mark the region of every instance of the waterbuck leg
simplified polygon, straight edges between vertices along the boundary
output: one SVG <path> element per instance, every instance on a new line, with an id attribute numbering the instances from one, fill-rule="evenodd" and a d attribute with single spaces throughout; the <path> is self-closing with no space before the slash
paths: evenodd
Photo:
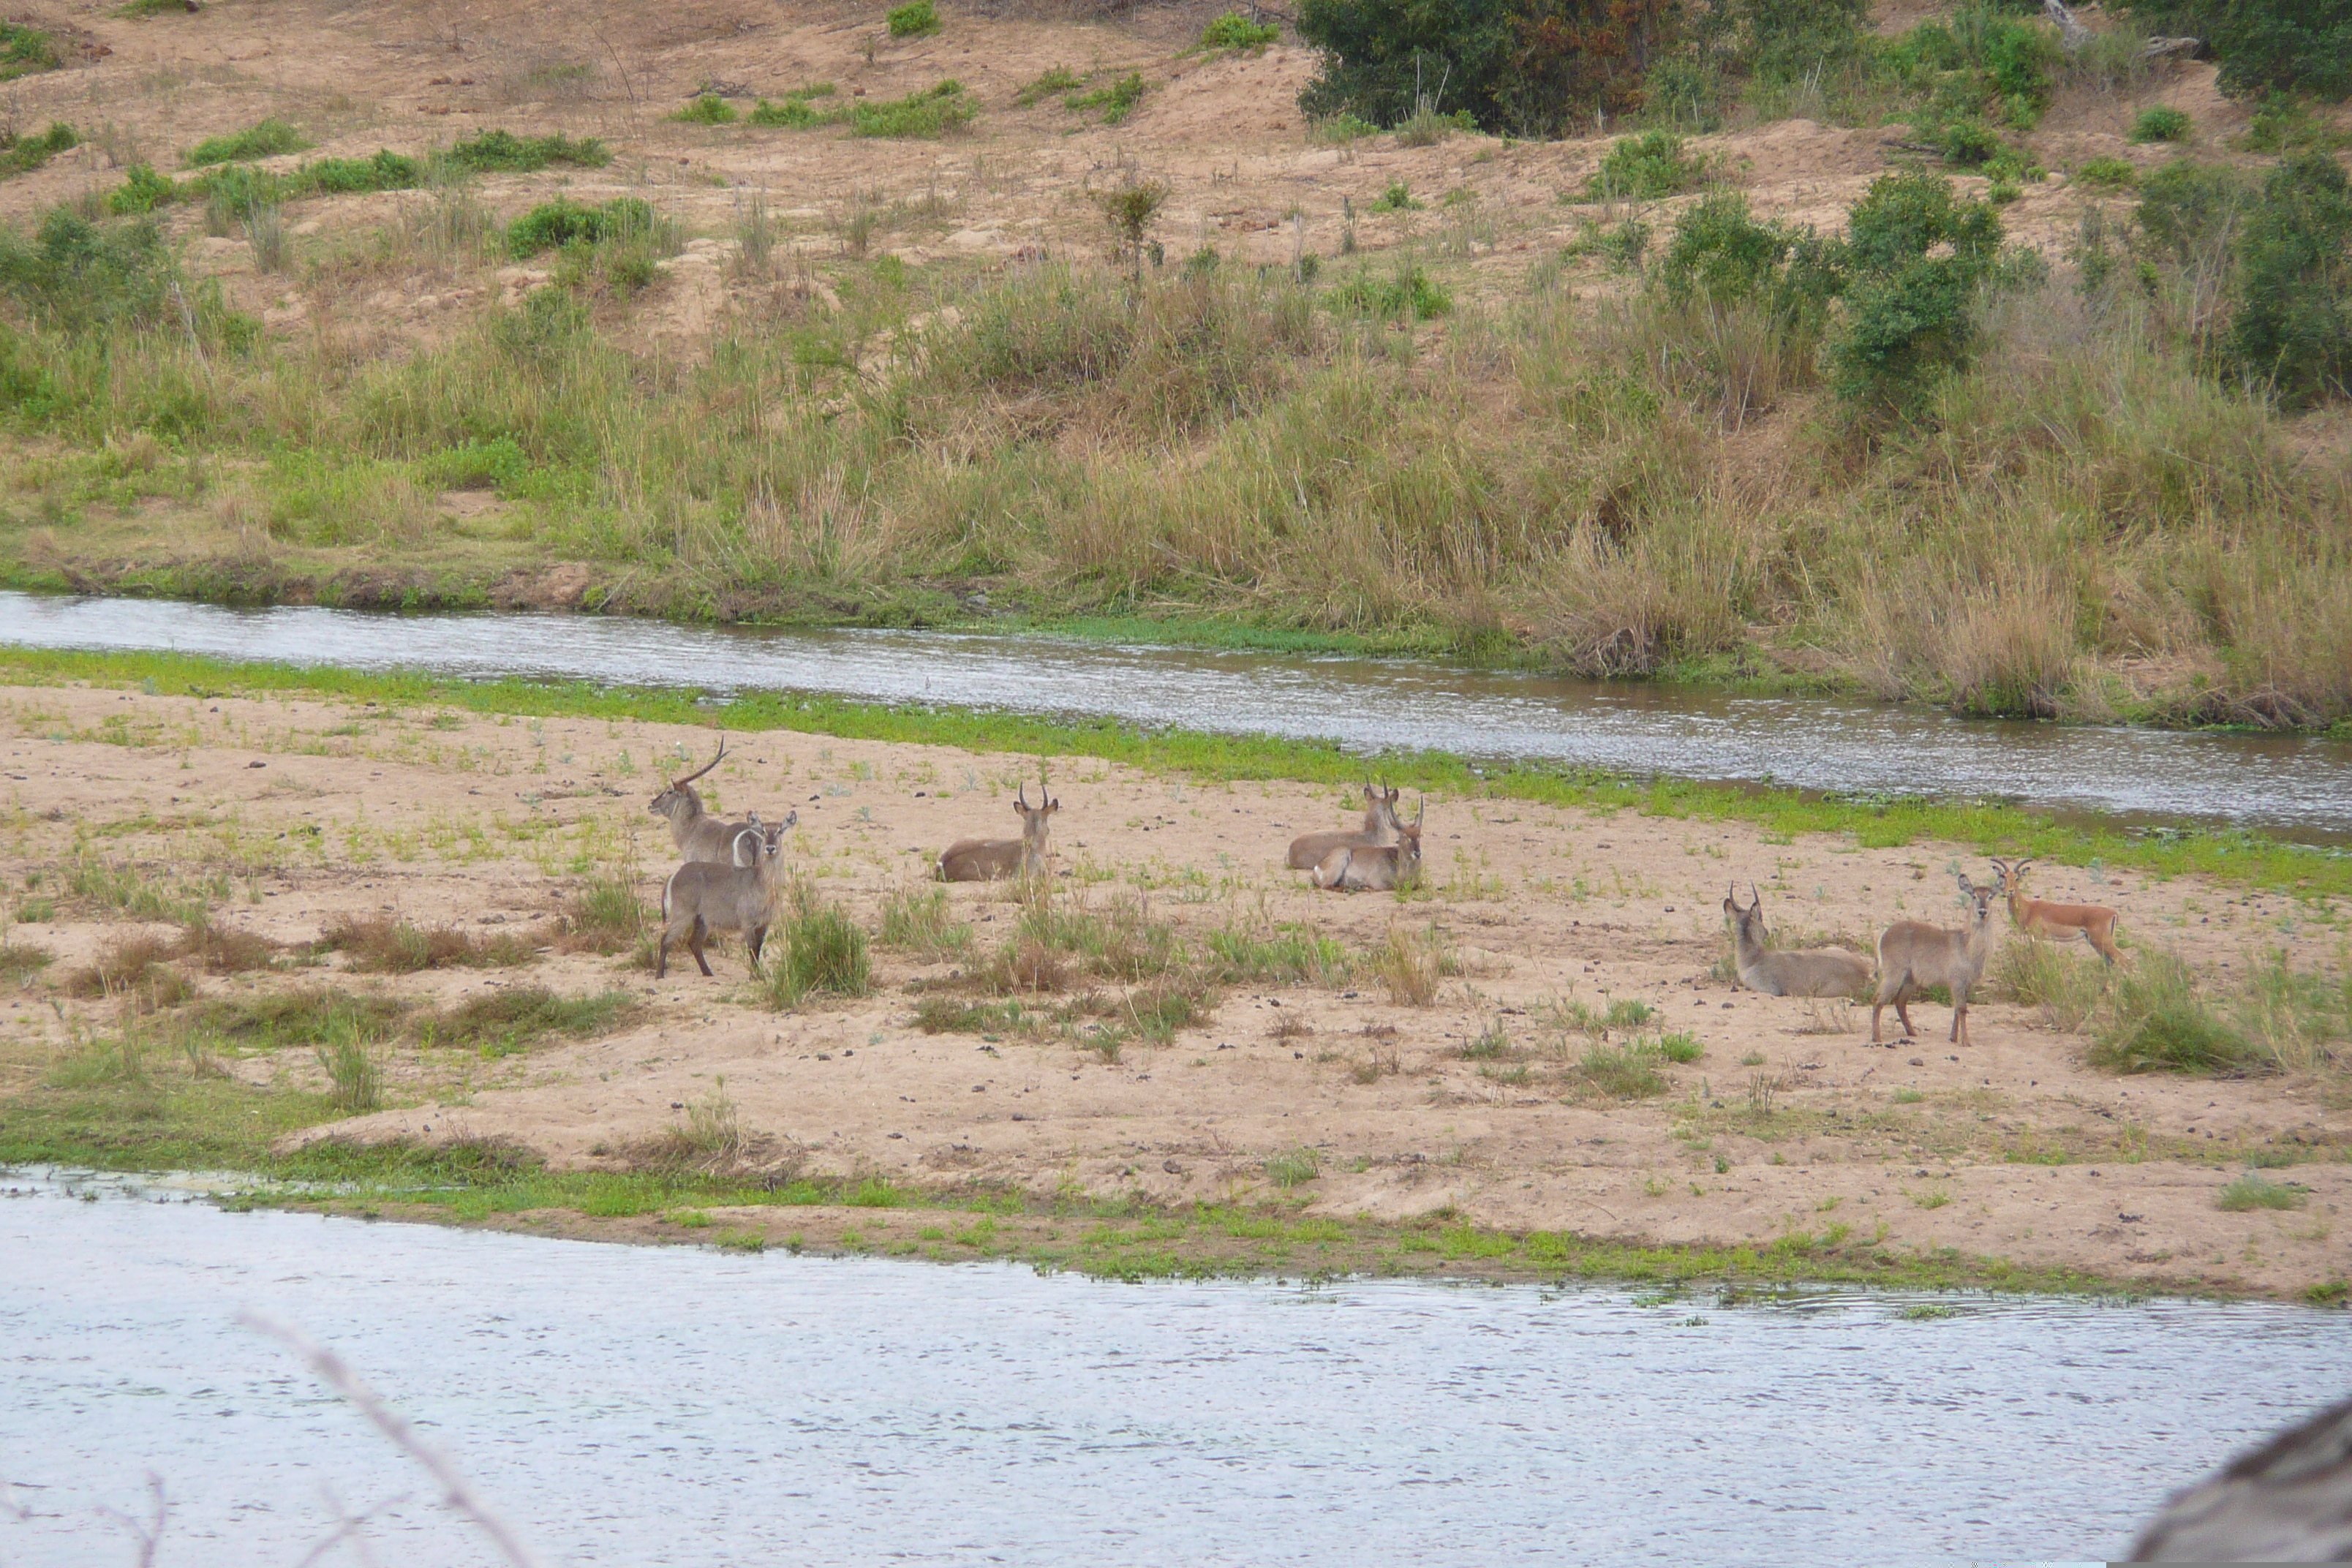
<path id="1" fill-rule="evenodd" d="M 667 949 L 669 940 L 669 933 L 666 926 L 657 941 L 656 958 L 656 979 L 666 977 L 666 963 Z"/>
<path id="2" fill-rule="evenodd" d="M 698 915 L 688 937 L 688 944 L 703 975 L 710 978 L 715 974 L 707 962 L 704 950 L 704 943 L 707 934 L 707 927 L 701 917 Z"/>
<path id="3" fill-rule="evenodd" d="M 1907 1015 L 1907 1003 L 1908 997 L 1907 993 L 1897 997 L 1895 1004 L 1906 1038 L 1916 1036 L 1916 1029 Z"/>
<path id="4" fill-rule="evenodd" d="M 751 967 L 756 970 L 760 961 L 767 928 L 763 926 L 751 928 L 746 936 Z"/>

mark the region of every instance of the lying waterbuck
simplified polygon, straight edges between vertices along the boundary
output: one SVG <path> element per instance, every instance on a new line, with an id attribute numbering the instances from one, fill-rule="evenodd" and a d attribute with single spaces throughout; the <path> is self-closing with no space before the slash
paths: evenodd
<path id="1" fill-rule="evenodd" d="M 2032 863 L 2030 858 L 2011 865 L 1996 858 L 1992 862 L 2001 874 L 2013 926 L 2030 935 L 2063 943 L 2081 934 L 2111 966 L 2117 961 L 2115 931 L 2118 911 L 2105 906 L 2050 902 L 2023 897 L 2025 872 Z"/>
<path id="2" fill-rule="evenodd" d="M 760 829 L 756 863 L 747 866 L 689 861 L 677 868 L 665 885 L 662 900 L 663 928 L 656 947 L 656 977 L 666 977 L 667 946 L 682 940 L 706 977 L 713 973 L 703 951 L 705 939 L 711 932 L 740 931 L 745 935 L 751 964 L 756 969 L 768 927 L 784 884 L 781 847 L 786 825 L 777 823 Z"/>
<path id="3" fill-rule="evenodd" d="M 1990 952 L 1990 900 L 2002 889 L 2000 880 L 1990 887 L 1979 887 L 1963 873 L 1958 879 L 1958 887 L 1974 903 L 1974 916 L 1965 930 L 1954 931 L 1909 921 L 1894 923 L 1879 940 L 1879 980 L 1872 1013 L 1872 1044 L 1880 1044 L 1880 1013 L 1890 1002 L 1895 1007 L 1906 1037 L 1915 1033 L 1907 1014 L 1907 1000 L 1921 991 L 1939 984 L 1948 987 L 1954 1010 L 1951 1038 L 1964 1047 L 1969 1046 L 1967 1019 L 1969 993 L 1982 975 Z"/>
<path id="4" fill-rule="evenodd" d="M 1384 847 L 1398 844 L 1402 830 L 1395 810 L 1401 791 L 1367 783 L 1363 785 L 1366 806 L 1361 830 L 1325 830 L 1295 837 L 1288 848 L 1286 865 L 1290 868 L 1313 870 L 1335 849 L 1359 847 Z"/>
<path id="5" fill-rule="evenodd" d="M 1424 800 L 1412 826 L 1399 825 L 1397 842 L 1391 846 L 1345 845 L 1333 848 L 1310 871 L 1310 881 L 1318 889 L 1348 890 L 1391 890 L 1419 876 Z"/>
<path id="6" fill-rule="evenodd" d="M 1047 868 L 1049 816 L 1059 810 L 1058 799 L 1043 799 L 1036 808 L 1027 805 L 1024 784 L 1013 808 L 1024 821 L 1021 838 L 998 840 L 967 839 L 957 841 L 941 853 L 937 861 L 937 876 L 943 881 L 982 881 L 1045 874 Z"/>
<path id="7" fill-rule="evenodd" d="M 1736 901 L 1736 887 L 1729 888 L 1722 908 L 1736 922 L 1734 934 L 1737 972 L 1741 984 L 1765 995 L 1797 997 L 1856 996 L 1867 987 L 1873 971 L 1869 962 L 1858 954 L 1836 948 L 1771 951 L 1768 945 L 1768 933 L 1760 910 L 1760 896 L 1751 882 L 1751 904 L 1743 910 Z"/>
<path id="8" fill-rule="evenodd" d="M 734 859 L 734 843 L 738 835 L 756 825 L 756 821 L 736 822 L 709 816 L 692 783 L 714 769 L 726 754 L 723 736 L 712 762 L 695 773 L 670 781 L 667 787 L 651 801 L 649 811 L 668 820 L 676 846 L 683 860 L 727 865 Z"/>

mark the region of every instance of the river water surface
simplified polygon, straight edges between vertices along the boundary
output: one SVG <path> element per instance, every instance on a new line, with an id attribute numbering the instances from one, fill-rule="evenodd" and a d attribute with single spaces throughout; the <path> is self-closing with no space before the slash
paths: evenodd
<path id="1" fill-rule="evenodd" d="M 1827 1293 L 1773 1306 L 1724 1306 L 1705 1296 L 1651 1305 L 1622 1289 L 1450 1287 L 1422 1282 L 1110 1284 L 1013 1268 L 639 1248 L 277 1213 L 227 1214 L 159 1184 L 16 1176 L 0 1210 L 0 1563 L 60 1568 L 136 1562 L 131 1535 L 101 1510 L 142 1514 L 150 1474 L 165 1487 L 163 1568 L 294 1564 L 346 1514 L 364 1514 L 376 1562 L 464 1565 L 492 1560 L 418 1471 L 280 1346 L 235 1321 L 254 1309 L 331 1345 L 443 1450 L 549 1563 L 574 1564 L 1182 1564 L 1606 1563 L 1905 1563 L 2112 1557 L 2163 1499 L 2246 1443 L 2345 1392 L 2342 1316 L 2273 1305 L 1948 1299 L 1948 1317 L 1906 1318 L 1927 1300 Z"/>
<path id="2" fill-rule="evenodd" d="M 593 616 L 473 614 L 410 616 L 310 607 L 242 610 L 170 601 L 47 597 L 0 592 L 0 642 L 58 648 L 173 650 L 228 658 L 624 684 L 821 693 L 882 701 L 924 701 L 1302 739 L 1334 739 L 1355 752 L 1428 747 L 1489 761 L 1531 760 L 1702 780 L 1772 781 L 1803 789 L 2012 799 L 2036 807 L 2232 823 L 2320 839 L 2352 837 L 2352 742 L 2292 736 L 2256 736 L 1961 720 L 1935 710 L 1814 698 L 1742 698 L 1654 685 L 1610 685 L 1410 661 L 1241 654 L 988 635 L 707 627 Z"/>

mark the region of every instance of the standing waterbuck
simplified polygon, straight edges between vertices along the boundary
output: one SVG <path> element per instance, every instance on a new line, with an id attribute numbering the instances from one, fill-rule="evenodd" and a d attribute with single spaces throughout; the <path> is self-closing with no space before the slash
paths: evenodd
<path id="1" fill-rule="evenodd" d="M 1855 997 L 1868 986 L 1872 971 L 1868 959 L 1837 947 L 1772 952 L 1768 946 L 1768 932 L 1760 910 L 1760 895 L 1751 882 L 1751 904 L 1743 910 L 1736 900 L 1736 886 L 1729 887 L 1722 907 L 1734 921 L 1735 959 L 1738 980 L 1751 989 L 1767 995 L 1798 997 Z"/>
<path id="2" fill-rule="evenodd" d="M 1992 862 L 2001 874 L 2013 926 L 2029 935 L 2063 943 L 2081 934 L 2111 966 L 2118 958 L 2115 937 L 2117 910 L 2105 906 L 2051 902 L 2024 897 L 2025 872 L 2033 861 L 2029 858 L 2011 865 L 1996 858 Z"/>
<path id="3" fill-rule="evenodd" d="M 1289 868 L 1313 870 L 1335 849 L 1357 847 L 1386 847 L 1398 843 L 1402 831 L 1395 806 L 1402 791 L 1377 785 L 1368 781 L 1363 787 L 1366 806 L 1361 830 L 1325 830 L 1300 836 L 1290 842 L 1286 861 Z"/>
<path id="4" fill-rule="evenodd" d="M 756 863 L 747 866 L 689 860 L 677 868 L 666 883 L 662 898 L 663 928 L 656 943 L 656 977 L 666 977 L 667 946 L 682 940 L 706 977 L 713 973 L 704 952 L 704 939 L 714 931 L 740 931 L 745 935 L 751 965 L 756 969 L 769 924 L 784 885 L 783 861 L 780 852 L 786 825 L 777 823 L 760 829 Z"/>
<path id="5" fill-rule="evenodd" d="M 1400 824 L 1398 842 L 1389 846 L 1345 845 L 1330 849 L 1310 872 L 1310 880 L 1317 889 L 1349 890 L 1391 890 L 1413 881 L 1419 875 L 1422 856 L 1421 844 L 1425 799 L 1417 810 L 1415 821 L 1409 826 Z"/>
<path id="6" fill-rule="evenodd" d="M 692 783 L 715 768 L 726 754 L 723 736 L 711 763 L 692 773 L 670 780 L 667 787 L 650 802 L 649 811 L 668 820 L 676 847 L 684 861 L 726 865 L 735 860 L 735 838 L 747 828 L 757 826 L 756 821 L 732 822 L 709 815 Z"/>
<path id="7" fill-rule="evenodd" d="M 1955 931 L 1910 921 L 1898 921 L 1887 929 L 1879 940 L 1879 980 L 1872 1013 L 1872 1044 L 1880 1044 L 1880 1013 L 1890 1002 L 1895 1008 L 1906 1037 L 1915 1032 L 1907 1015 L 1907 1000 L 1923 990 L 1939 984 L 1948 987 L 1954 1011 L 1951 1038 L 1966 1047 L 1969 1043 L 1967 1019 L 1969 994 L 1982 975 L 1990 953 L 1990 901 L 2001 889 L 2001 882 L 1980 888 L 1963 873 L 1957 878 L 1960 891 L 1974 901 L 1974 914 L 1966 929 Z"/>
<path id="8" fill-rule="evenodd" d="M 1040 805 L 1033 808 L 1026 804 L 1024 784 L 1017 795 L 1013 808 L 1023 820 L 1022 837 L 998 840 L 965 839 L 957 841 L 941 853 L 935 864 L 939 879 L 945 881 L 981 881 L 1043 875 L 1047 868 L 1049 816 L 1059 810 L 1058 800 L 1041 797 Z"/>

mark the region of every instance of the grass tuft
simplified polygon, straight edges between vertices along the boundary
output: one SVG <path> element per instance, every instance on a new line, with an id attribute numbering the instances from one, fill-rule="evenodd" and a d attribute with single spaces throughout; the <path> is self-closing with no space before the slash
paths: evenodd
<path id="1" fill-rule="evenodd" d="M 641 1005 L 628 992 L 615 989 L 589 995 L 564 997 L 543 986 L 529 985 L 492 993 L 424 1018 L 417 1028 L 421 1044 L 474 1048 L 486 1058 L 498 1058 L 522 1051 L 539 1037 L 557 1033 L 585 1039 L 631 1023 Z"/>
<path id="2" fill-rule="evenodd" d="M 184 155 L 183 167 L 194 168 L 240 161 L 257 160 L 306 150 L 313 144 L 289 122 L 271 116 L 236 133 L 203 140 Z"/>
<path id="3" fill-rule="evenodd" d="M 399 916 L 343 916 L 323 929 L 316 949 L 347 953 L 353 971 L 393 973 L 407 973 L 450 967 L 510 967 L 530 964 L 537 957 L 534 942 L 526 936 L 507 932 L 480 937 L 450 926 L 421 927 Z"/>
<path id="4" fill-rule="evenodd" d="M 2094 1028 L 2093 1042 L 2086 1058 L 2093 1065 L 2125 1073 L 2168 1071 L 2229 1077 L 2263 1070 L 2268 1065 L 2244 1036 L 2217 1015 L 2199 990 L 2186 963 L 2176 953 L 2142 952 L 2136 965 L 2114 977 L 2106 1008 Z"/>
<path id="5" fill-rule="evenodd" d="M 2291 1210 L 2305 1206 L 2308 1191 L 2296 1184 L 2274 1182 L 2257 1172 L 2249 1172 L 2226 1184 L 2217 1195 L 2218 1207 L 2230 1212 L 2248 1212 L 2255 1209 Z"/>
<path id="6" fill-rule="evenodd" d="M 880 908 L 877 938 L 885 945 L 898 948 L 930 961 L 962 955 L 971 949 L 973 933 L 970 923 L 955 920 L 945 888 L 900 888 L 885 894 Z"/>
<path id="7" fill-rule="evenodd" d="M 771 1004 L 781 1008 L 795 1007 L 813 996 L 857 997 L 872 991 L 871 963 L 866 933 L 836 906 L 824 902 L 810 883 L 795 882 L 784 917 L 768 931 L 762 979 Z"/>

